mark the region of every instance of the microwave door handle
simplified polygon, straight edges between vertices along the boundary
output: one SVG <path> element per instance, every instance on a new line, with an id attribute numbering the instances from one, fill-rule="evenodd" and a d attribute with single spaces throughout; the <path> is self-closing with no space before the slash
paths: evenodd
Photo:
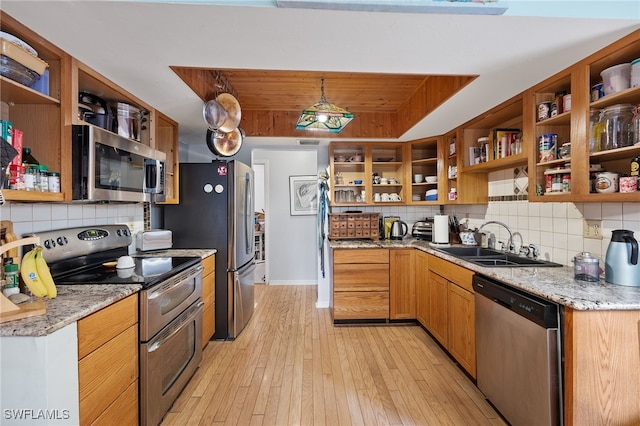
<path id="1" fill-rule="evenodd" d="M 146 167 L 146 186 L 145 190 L 148 190 L 157 186 L 158 168 L 156 163 L 152 161 L 148 161 Z"/>

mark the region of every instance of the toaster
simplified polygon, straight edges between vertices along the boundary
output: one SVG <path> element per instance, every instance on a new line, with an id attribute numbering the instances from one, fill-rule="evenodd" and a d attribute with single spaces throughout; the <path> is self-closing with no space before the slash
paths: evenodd
<path id="1" fill-rule="evenodd" d="M 432 241 L 433 222 L 433 218 L 427 218 L 423 221 L 416 221 L 412 228 L 412 236 L 415 238 L 428 241 Z"/>
<path id="2" fill-rule="evenodd" d="M 138 232 L 136 236 L 136 247 L 137 251 L 145 251 L 165 249 L 170 249 L 172 246 L 172 231 L 166 230 L 155 229 L 153 230 L 149 230 Z"/>

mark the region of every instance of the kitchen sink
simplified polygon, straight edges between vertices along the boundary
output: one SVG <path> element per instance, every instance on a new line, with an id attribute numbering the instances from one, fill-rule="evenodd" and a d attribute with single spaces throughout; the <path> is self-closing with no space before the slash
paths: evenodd
<path id="1" fill-rule="evenodd" d="M 438 248 L 438 250 L 451 255 L 475 264 L 486 267 L 561 267 L 562 265 L 558 263 L 519 256 L 511 253 L 506 253 L 496 250 L 478 247 L 449 247 L 445 248 Z"/>

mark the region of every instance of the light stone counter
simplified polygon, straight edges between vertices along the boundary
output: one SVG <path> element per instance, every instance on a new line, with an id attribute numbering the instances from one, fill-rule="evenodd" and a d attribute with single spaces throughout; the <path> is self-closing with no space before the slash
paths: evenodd
<path id="1" fill-rule="evenodd" d="M 46 300 L 46 314 L 7 322 L 0 324 L 0 337 L 13 336 L 28 336 L 35 337 L 48 335 L 76 321 L 116 302 L 132 294 L 139 292 L 142 286 L 137 284 L 133 285 L 57 285 L 58 295 L 55 299 Z"/>
<path id="2" fill-rule="evenodd" d="M 47 310 L 46 314 L 7 322 L 0 324 L 0 337 L 13 336 L 28 336 L 35 337 L 48 335 L 76 321 L 141 290 L 143 286 L 136 284 L 130 285 L 57 285 L 58 295 L 55 299 L 45 301 Z M 139 252 L 133 255 L 139 257 L 163 256 L 206 257 L 216 253 L 216 249 L 171 249 L 146 252 Z"/>
<path id="3" fill-rule="evenodd" d="M 607 284 L 602 276 L 599 282 L 586 282 L 575 280 L 573 267 L 518 267 L 514 268 L 504 267 L 491 268 L 479 266 L 442 252 L 430 246 L 429 242 L 406 237 L 404 240 L 382 240 L 378 241 L 362 240 L 346 240 L 330 241 L 330 248 L 414 248 L 442 258 L 473 271 L 565 306 L 578 310 L 640 310 L 640 287 L 631 287 Z"/>

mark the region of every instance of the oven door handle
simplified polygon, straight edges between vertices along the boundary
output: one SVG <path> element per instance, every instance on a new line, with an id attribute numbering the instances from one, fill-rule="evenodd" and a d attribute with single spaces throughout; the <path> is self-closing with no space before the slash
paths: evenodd
<path id="1" fill-rule="evenodd" d="M 174 335 L 182 329 L 186 323 L 187 323 L 201 310 L 204 303 L 200 298 L 198 302 L 194 303 L 184 314 L 179 316 L 176 323 L 164 330 L 154 339 L 149 343 L 147 352 L 151 353 L 157 350 Z"/>
<path id="2" fill-rule="evenodd" d="M 188 270 L 171 279 L 168 280 L 157 288 L 157 290 L 152 291 L 148 296 L 148 300 L 154 299 L 161 296 L 167 292 L 181 285 L 195 276 L 203 271 L 205 269 L 201 264 L 196 267 L 190 270 Z"/>

